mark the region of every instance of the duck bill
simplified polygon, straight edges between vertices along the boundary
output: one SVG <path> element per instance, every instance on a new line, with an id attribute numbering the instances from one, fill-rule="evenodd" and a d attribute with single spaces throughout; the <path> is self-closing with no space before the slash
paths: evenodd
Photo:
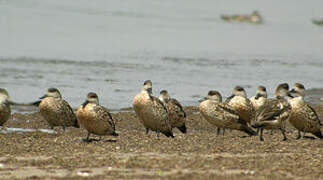
<path id="1" fill-rule="evenodd" d="M 38 99 L 43 99 L 47 97 L 46 93 L 45 95 L 42 96 Z"/>
<path id="2" fill-rule="evenodd" d="M 291 98 L 295 98 L 290 94 L 292 93 L 288 92 L 287 96 Z"/>
<path id="3" fill-rule="evenodd" d="M 86 108 L 84 107 L 90 102 L 87 100 L 83 103 L 82 104 L 82 108 Z"/>
<path id="4" fill-rule="evenodd" d="M 261 96 L 258 92 L 255 97 L 255 99 L 259 99 Z"/>
<path id="5" fill-rule="evenodd" d="M 291 93 L 296 93 L 296 90 L 294 89 L 292 89 L 288 92 Z"/>
<path id="6" fill-rule="evenodd" d="M 197 101 L 201 103 L 202 102 L 208 99 L 205 97 Z"/>
<path id="7" fill-rule="evenodd" d="M 37 100 L 39 101 L 32 102 L 26 105 L 38 106 L 39 106 L 39 105 L 41 102 L 41 100 Z"/>
<path id="8" fill-rule="evenodd" d="M 232 99 L 235 95 L 233 94 L 227 98 L 228 100 Z"/>
<path id="9" fill-rule="evenodd" d="M 147 88 L 147 92 L 150 94 L 152 94 L 152 88 Z"/>

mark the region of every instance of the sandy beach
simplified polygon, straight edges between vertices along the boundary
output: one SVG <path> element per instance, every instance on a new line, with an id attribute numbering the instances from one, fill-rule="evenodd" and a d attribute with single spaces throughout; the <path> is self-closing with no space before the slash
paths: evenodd
<path id="1" fill-rule="evenodd" d="M 295 140 L 298 132 L 289 125 L 287 129 L 288 141 L 283 143 L 281 133 L 277 131 L 272 135 L 267 130 L 264 135 L 265 141 L 261 142 L 258 137 L 247 137 L 244 133 L 236 131 L 226 131 L 225 136 L 216 136 L 216 129 L 201 118 L 198 112 L 198 107 L 184 107 L 188 115 L 187 121 L 188 133 L 184 135 L 174 129 L 175 139 L 169 139 L 162 135 L 160 140 L 156 140 L 155 135 L 151 132 L 146 136 L 144 129 L 130 108 L 117 112 L 111 112 L 117 123 L 117 130 L 121 133 L 118 138 L 105 136 L 101 141 L 94 141 L 99 137 L 91 136 L 94 140 L 90 143 L 81 142 L 87 133 L 84 129 L 68 128 L 64 132 L 58 127 L 54 129 L 55 133 L 34 132 L 26 133 L 14 133 L 0 134 L 0 179 L 78 179 L 82 177 L 89 179 L 210 179 L 218 178 L 225 179 L 248 179 L 252 178 L 263 179 L 323 179 L 323 142 L 319 139 L 313 139 L 309 133 L 307 138 L 300 140 Z M 14 113 L 11 118 L 4 126 L 8 127 L 38 129 L 48 129 L 48 125 L 38 112 L 33 113 Z M 323 118 L 323 105 L 317 103 L 314 107 L 317 111 L 319 116 Z"/>

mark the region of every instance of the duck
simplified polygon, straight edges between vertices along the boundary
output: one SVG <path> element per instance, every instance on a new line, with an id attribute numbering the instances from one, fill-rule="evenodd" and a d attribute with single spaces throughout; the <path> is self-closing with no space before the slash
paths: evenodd
<path id="1" fill-rule="evenodd" d="M 7 122 L 11 115 L 11 109 L 9 101 L 10 97 L 9 94 L 6 89 L 0 88 L 0 126 L 2 126 Z"/>
<path id="2" fill-rule="evenodd" d="M 291 103 L 292 111 L 291 116 L 289 119 L 290 124 L 298 130 L 298 135 L 297 139 L 300 139 L 304 137 L 307 132 L 312 134 L 321 139 L 323 139 L 323 136 L 321 131 L 321 127 L 322 125 L 318 116 L 316 112 L 313 107 L 304 101 L 305 93 L 305 87 L 303 84 L 299 83 L 295 83 L 292 90 L 290 92 L 295 96 L 289 100 L 290 105 Z M 301 132 L 303 132 L 303 135 L 301 135 Z"/>
<path id="3" fill-rule="evenodd" d="M 260 141 L 264 141 L 263 134 L 263 130 L 266 129 L 279 129 L 281 132 L 283 136 L 283 141 L 287 140 L 286 134 L 285 133 L 286 123 L 290 117 L 291 113 L 291 106 L 288 101 L 288 97 L 292 98 L 291 94 L 289 92 L 289 85 L 286 83 L 282 83 L 277 86 L 275 93 L 275 98 L 273 99 L 267 99 L 266 103 L 256 112 L 255 121 L 254 123 L 253 121 L 252 127 L 256 128 L 260 128 Z"/>
<path id="4" fill-rule="evenodd" d="M 179 101 L 173 98 L 171 98 L 167 90 L 161 90 L 160 93 L 159 99 L 163 102 L 167 109 L 170 122 L 172 128 L 176 128 L 185 134 L 187 132 L 186 123 L 185 125 L 186 119 L 186 114 L 182 106 Z"/>
<path id="5" fill-rule="evenodd" d="M 247 121 L 248 124 L 250 124 L 252 119 L 254 118 L 255 112 L 254 108 L 252 104 L 248 98 L 246 92 L 244 88 L 240 86 L 236 86 L 233 90 L 233 92 L 231 96 L 226 99 L 225 103 L 226 103 L 231 107 L 238 113 L 240 117 Z"/>
<path id="6" fill-rule="evenodd" d="M 260 107 L 264 105 L 267 99 L 267 94 L 266 87 L 261 85 L 257 89 L 256 96 L 254 96 L 250 98 L 250 102 L 251 102 L 253 106 L 255 111 L 257 111 L 261 108 Z"/>
<path id="7" fill-rule="evenodd" d="M 322 26 L 323 24 L 323 19 L 312 19 L 312 23 L 316 25 Z"/>
<path id="8" fill-rule="evenodd" d="M 210 90 L 212 91 L 209 91 L 204 101 L 201 102 L 199 107 L 200 113 L 204 119 L 205 119 L 211 124 L 217 127 L 217 128 L 230 129 L 238 130 L 242 131 L 246 133 L 250 136 L 255 136 L 256 132 L 249 127 L 247 121 L 241 117 L 237 111 L 232 107 L 226 103 L 222 103 L 222 96 L 219 92 L 215 90 Z"/>
<path id="9" fill-rule="evenodd" d="M 132 103 L 134 111 L 138 118 L 140 123 L 144 126 L 146 130 L 146 134 L 148 134 L 149 130 L 156 132 L 156 138 L 159 139 L 161 133 L 168 137 L 174 138 L 170 121 L 167 109 L 163 102 L 158 98 L 153 96 L 152 93 L 152 84 L 151 80 L 146 80 L 143 85 L 142 91 L 136 95 L 133 99 L 133 103 Z"/>
<path id="10" fill-rule="evenodd" d="M 254 11 L 249 15 L 221 15 L 221 19 L 224 21 L 229 22 L 246 22 L 250 23 L 259 24 L 263 23 L 263 20 L 259 12 L 258 11 Z"/>
<path id="11" fill-rule="evenodd" d="M 66 127 L 72 127 L 79 128 L 79 125 L 75 114 L 68 102 L 63 99 L 61 94 L 59 90 L 56 88 L 49 88 L 46 94 L 40 98 L 41 100 L 39 104 L 40 113 L 42 116 L 48 123 L 51 129 L 52 129 L 56 126 L 62 126 L 64 131 Z"/>
<path id="12" fill-rule="evenodd" d="M 100 140 L 101 140 L 101 136 L 106 135 L 117 136 L 120 134 L 116 133 L 115 126 L 115 122 L 108 110 L 104 107 L 99 104 L 99 99 L 97 94 L 93 92 L 89 92 L 87 95 L 86 101 L 78 108 L 76 115 L 80 126 L 87 130 L 87 137 L 83 140 L 86 142 L 90 142 L 90 135 L 93 134 L 100 136 Z"/>

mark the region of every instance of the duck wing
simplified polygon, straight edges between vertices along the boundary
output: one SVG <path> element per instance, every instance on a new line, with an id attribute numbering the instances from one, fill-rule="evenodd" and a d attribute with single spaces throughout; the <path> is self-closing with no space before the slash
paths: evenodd
<path id="1" fill-rule="evenodd" d="M 186 114 L 183 108 L 179 102 L 180 101 L 176 101 L 178 100 L 172 98 L 170 101 L 171 103 L 177 106 L 184 115 L 185 118 L 186 116 Z"/>
<path id="2" fill-rule="evenodd" d="M 110 114 L 108 109 L 102 106 L 98 105 L 99 106 L 95 106 L 94 110 L 96 114 L 97 114 L 101 117 L 99 118 L 106 122 L 109 126 L 111 126 L 114 131 L 115 131 L 115 123 L 114 119 L 113 119 L 111 114 Z"/>

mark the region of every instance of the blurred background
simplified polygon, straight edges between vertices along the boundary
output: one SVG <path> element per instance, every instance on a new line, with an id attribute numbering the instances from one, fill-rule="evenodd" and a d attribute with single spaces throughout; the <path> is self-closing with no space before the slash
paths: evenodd
<path id="1" fill-rule="evenodd" d="M 306 1 L 302 0 L 269 1 L 251 0 L 237 1 L 229 0 L 69 0 L 0 0 L 0 86 L 8 90 L 12 100 L 19 102 L 32 102 L 44 94 L 49 87 L 57 87 L 68 102 L 75 108 L 81 104 L 89 91 L 97 92 L 103 105 L 114 110 L 131 106 L 133 96 L 140 91 L 144 81 L 150 78 L 153 82 L 153 91 L 156 97 L 161 89 L 167 89 L 170 94 L 185 105 L 197 105 L 200 98 L 206 95 L 207 91 L 211 89 L 219 90 L 224 96 L 229 96 L 234 86 L 239 85 L 245 87 L 249 96 L 254 96 L 258 85 L 265 85 L 271 97 L 278 83 L 286 82 L 292 85 L 296 82 L 302 83 L 318 95 L 322 95 L 323 79 L 323 26 L 312 23 L 312 19 L 323 18 L 323 1 L 319 0 Z M 221 19 L 221 15 L 249 15 L 256 9 L 264 20 L 259 24 L 244 22 L 229 22 Z"/>

